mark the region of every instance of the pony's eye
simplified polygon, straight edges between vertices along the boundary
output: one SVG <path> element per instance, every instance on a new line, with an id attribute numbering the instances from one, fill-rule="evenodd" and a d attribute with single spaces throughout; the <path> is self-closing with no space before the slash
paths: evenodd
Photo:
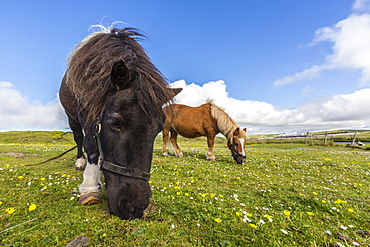
<path id="1" fill-rule="evenodd" d="M 110 127 L 117 130 L 120 129 L 121 126 L 120 125 L 119 121 L 115 118 L 110 118 L 108 122 Z"/>

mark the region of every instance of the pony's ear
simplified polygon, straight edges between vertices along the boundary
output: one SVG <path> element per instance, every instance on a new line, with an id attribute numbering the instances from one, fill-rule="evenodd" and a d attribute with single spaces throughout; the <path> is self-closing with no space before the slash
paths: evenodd
<path id="1" fill-rule="evenodd" d="M 243 131 L 246 132 L 247 132 L 247 128 L 243 128 Z"/>
<path id="2" fill-rule="evenodd" d="M 130 76 L 131 78 L 130 73 L 127 67 L 124 62 L 125 61 L 120 60 L 118 61 L 117 61 L 113 64 L 111 72 L 111 81 L 114 87 L 117 91 L 131 87 Z"/>
<path id="3" fill-rule="evenodd" d="M 172 91 L 174 95 L 173 97 L 174 97 L 178 94 L 184 89 L 182 88 L 171 88 Z"/>
<path id="4" fill-rule="evenodd" d="M 240 131 L 240 129 L 241 128 L 237 127 L 234 132 L 234 136 L 238 136 Z"/>

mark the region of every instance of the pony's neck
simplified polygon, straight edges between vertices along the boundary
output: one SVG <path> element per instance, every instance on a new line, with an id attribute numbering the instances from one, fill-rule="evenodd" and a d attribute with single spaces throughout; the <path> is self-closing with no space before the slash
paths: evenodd
<path id="1" fill-rule="evenodd" d="M 232 128 L 228 128 L 224 129 L 219 128 L 220 132 L 221 133 L 227 138 L 228 142 L 232 142 L 231 141 L 233 137 L 233 134 L 235 130 L 238 126 L 239 125 L 234 125 L 236 126 L 232 126 Z"/>

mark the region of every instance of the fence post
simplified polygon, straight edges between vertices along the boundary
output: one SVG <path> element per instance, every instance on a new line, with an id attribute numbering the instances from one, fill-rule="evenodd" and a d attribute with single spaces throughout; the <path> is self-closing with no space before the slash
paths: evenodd
<path id="1" fill-rule="evenodd" d="M 306 133 L 306 137 L 305 144 L 309 143 L 308 142 L 308 138 L 309 132 Z"/>
<path id="2" fill-rule="evenodd" d="M 357 132 L 356 132 L 353 137 L 351 144 L 351 146 L 354 146 L 357 134 Z"/>
<path id="3" fill-rule="evenodd" d="M 326 132 L 325 135 L 324 145 L 327 145 L 327 140 L 328 132 Z"/>

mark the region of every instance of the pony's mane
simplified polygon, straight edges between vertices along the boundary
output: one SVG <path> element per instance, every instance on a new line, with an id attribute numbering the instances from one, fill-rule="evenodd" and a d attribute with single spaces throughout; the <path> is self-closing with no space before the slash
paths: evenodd
<path id="1" fill-rule="evenodd" d="M 234 131 L 239 127 L 237 123 L 222 109 L 209 100 L 208 102 L 211 106 L 211 113 L 212 117 L 216 120 L 219 131 L 229 140 L 231 140 L 233 136 Z M 247 138 L 244 131 L 240 131 L 240 134 L 242 138 Z"/>
<path id="2" fill-rule="evenodd" d="M 137 40 L 145 36 L 138 30 L 133 28 L 128 28 L 120 29 L 98 25 L 93 26 L 101 29 L 89 35 L 79 43 L 69 57 L 66 75 L 66 83 L 74 94 L 85 117 L 85 125 L 90 125 L 99 115 L 105 104 L 108 94 L 121 90 L 111 80 L 111 74 L 113 66 L 118 62 L 123 62 L 127 70 L 128 76 L 124 84 L 134 90 L 140 107 L 149 115 L 153 115 L 158 114 L 161 110 L 163 103 L 170 101 L 174 95 L 168 87 L 165 80 L 157 69 L 153 64 Z"/>

